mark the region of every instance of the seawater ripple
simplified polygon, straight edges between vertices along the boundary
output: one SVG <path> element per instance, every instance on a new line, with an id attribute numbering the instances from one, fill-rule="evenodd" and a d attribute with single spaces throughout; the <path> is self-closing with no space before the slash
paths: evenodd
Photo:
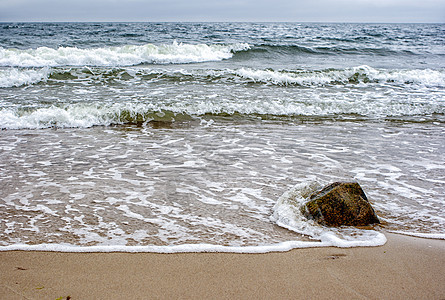
<path id="1" fill-rule="evenodd" d="M 98 251 L 175 252 L 203 251 L 260 253 L 272 251 L 284 251 L 297 247 L 337 246 L 341 247 L 382 245 L 385 241 L 384 232 L 389 231 L 431 238 L 443 238 L 445 230 L 444 199 L 445 91 L 444 74 L 445 24 L 327 24 L 285 23 L 2 23 L 0 27 L 0 225 L 0 250 Z M 383 223 L 367 231 L 355 228 L 326 229 L 303 218 L 294 207 L 304 199 L 302 192 L 314 182 L 324 185 L 338 180 L 359 181 Z"/>
<path id="2" fill-rule="evenodd" d="M 0 69 L 0 80 L 2 101 L 0 108 L 0 128 L 13 129 L 60 127 L 89 127 L 97 125 L 130 124 L 156 121 L 171 122 L 199 120 L 210 117 L 231 116 L 258 117 L 264 119 L 305 117 L 322 118 L 327 117 L 380 119 L 385 118 L 404 120 L 412 116 L 421 121 L 442 121 L 445 110 L 445 70 L 393 70 L 377 69 L 364 65 L 350 68 L 317 70 L 277 70 L 242 68 L 238 69 L 166 68 L 101 68 L 97 67 L 15 68 Z"/>
<path id="3" fill-rule="evenodd" d="M 216 245 L 229 247 L 222 251 L 253 251 L 242 247 L 262 246 L 255 251 L 281 251 L 284 242 L 292 241 L 292 247 L 381 245 L 385 240 L 381 233 L 373 231 L 358 231 L 353 228 L 334 230 L 304 222 L 295 215 L 288 201 L 296 198 L 313 180 L 323 184 L 336 180 L 356 180 L 360 182 L 387 230 L 408 232 L 429 233 L 433 237 L 443 232 L 445 220 L 442 210 L 444 161 L 438 155 L 443 149 L 443 126 L 431 124 L 419 128 L 414 124 L 391 125 L 378 122 L 346 123 L 326 122 L 317 126 L 255 122 L 234 123 L 221 120 L 205 126 L 172 129 L 130 126 L 100 127 L 78 130 L 65 129 L 37 131 L 2 132 L 0 178 L 5 187 L 0 191 L 1 234 L 0 243 L 11 250 L 19 244 L 35 245 L 34 249 L 63 249 L 63 245 L 69 246 L 65 251 L 88 251 L 77 246 L 100 246 L 97 251 L 110 251 L 115 246 L 148 246 L 146 251 L 160 249 L 152 246 L 175 246 L 192 251 L 212 251 L 206 246 L 199 250 L 202 244 Z M 56 243 L 62 246 L 43 246 Z"/>

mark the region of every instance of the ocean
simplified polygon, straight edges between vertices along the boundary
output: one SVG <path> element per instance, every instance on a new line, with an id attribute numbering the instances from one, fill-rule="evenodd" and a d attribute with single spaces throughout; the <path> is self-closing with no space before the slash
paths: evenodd
<path id="1" fill-rule="evenodd" d="M 240 252 L 257 253 L 305 247 L 334 246 L 342 247 L 375 246 L 386 243 L 385 232 L 395 232 L 429 238 L 445 239 L 445 24 L 235 23 L 0 23 L 0 250 L 109 251 L 148 252 Z M 305 219 L 297 208 L 312 190 L 335 181 L 355 181 L 361 184 L 382 223 L 364 228 L 347 227 L 329 228 Z"/>

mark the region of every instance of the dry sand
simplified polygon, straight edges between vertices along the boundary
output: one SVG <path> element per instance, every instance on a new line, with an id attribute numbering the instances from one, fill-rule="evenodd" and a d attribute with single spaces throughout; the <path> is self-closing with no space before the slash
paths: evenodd
<path id="1" fill-rule="evenodd" d="M 69 253 L 12 251 L 0 253 L 0 299 L 54 299 L 69 296 L 73 299 L 220 299 L 364 299 L 445 299 L 445 241 L 421 239 L 387 233 L 388 241 L 386 245 L 378 247 L 343 249 L 339 248 L 323 248 L 297 249 L 282 253 L 254 254 L 198 253 L 170 254 L 138 253 Z"/>

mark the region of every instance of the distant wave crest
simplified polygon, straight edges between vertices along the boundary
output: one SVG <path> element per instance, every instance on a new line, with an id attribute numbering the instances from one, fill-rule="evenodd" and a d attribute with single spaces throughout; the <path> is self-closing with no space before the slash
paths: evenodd
<path id="1" fill-rule="evenodd" d="M 240 43 L 228 45 L 216 44 L 186 44 L 174 42 L 170 44 L 155 45 L 153 44 L 137 45 L 128 45 L 116 47 L 109 47 L 86 49 L 81 49 L 73 47 L 60 47 L 56 49 L 45 47 L 40 47 L 36 49 L 29 49 L 25 50 L 0 48 L 0 66 L 7 67 L 44 67 L 48 66 L 52 67 L 59 66 L 130 66 L 142 64 L 167 64 L 192 63 L 210 61 L 218 61 L 231 58 L 235 52 L 248 50 L 250 46 L 244 43 Z"/>

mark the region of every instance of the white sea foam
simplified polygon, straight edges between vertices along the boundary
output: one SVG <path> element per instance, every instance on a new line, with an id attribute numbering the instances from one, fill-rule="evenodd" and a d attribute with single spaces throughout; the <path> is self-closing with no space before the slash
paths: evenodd
<path id="1" fill-rule="evenodd" d="M 146 80 L 148 75 L 151 81 L 161 82 L 165 80 L 180 80 L 184 79 L 196 81 L 215 82 L 258 83 L 286 86 L 293 85 L 306 86 L 343 85 L 359 85 L 366 86 L 375 84 L 415 86 L 426 87 L 445 87 L 445 70 L 389 70 L 377 69 L 367 66 L 361 66 L 343 69 L 315 70 L 274 70 L 245 68 L 216 70 L 199 69 L 193 70 L 177 69 L 173 70 L 157 68 L 114 68 L 120 66 L 134 65 L 130 63 L 119 63 L 117 58 L 106 56 L 102 62 L 90 63 L 84 60 L 90 55 L 84 54 L 83 62 L 71 63 L 72 66 L 86 66 L 86 68 L 64 67 L 64 62 L 39 64 L 47 67 L 35 67 L 32 63 L 30 68 L 16 67 L 9 67 L 0 69 L 0 88 L 34 84 L 42 81 L 61 80 L 52 78 L 51 76 L 66 76 L 66 82 L 74 82 L 89 79 L 90 84 L 103 82 L 108 84 L 107 80 L 115 80 L 124 84 L 140 83 Z M 219 50 L 211 49 L 218 46 L 196 45 L 186 45 L 190 47 L 207 49 L 209 53 L 197 53 L 193 55 L 179 54 L 159 54 L 159 59 L 150 61 L 154 63 L 178 63 L 197 62 L 230 58 L 236 45 L 223 47 Z M 88 93 L 87 89 L 75 89 L 74 94 Z M 218 94 L 207 95 L 207 99 L 216 99 Z M 154 90 L 151 95 L 158 95 L 162 91 Z M 144 63 L 135 57 L 135 64 Z M 133 81 L 129 81 L 126 76 L 132 77 Z M 92 65 L 101 67 L 88 67 Z M 86 50 L 76 49 L 81 52 Z"/>
<path id="2" fill-rule="evenodd" d="M 15 129 L 21 129 L 26 128 L 30 129 L 45 128 L 56 126 L 63 127 L 77 127 L 84 128 L 96 125 L 109 125 L 113 119 L 109 117 L 110 111 L 101 109 L 93 106 L 84 107 L 75 105 L 67 108 L 66 109 L 58 107 L 40 108 L 29 113 L 21 113 L 8 109 L 0 110 L 0 128 Z"/>
<path id="3" fill-rule="evenodd" d="M 386 243 L 386 237 L 382 233 L 371 230 L 364 230 L 353 227 L 335 228 L 331 228 L 320 225 L 315 222 L 304 217 L 300 211 L 300 206 L 306 201 L 310 194 L 321 187 L 320 183 L 316 181 L 308 181 L 296 185 L 291 189 L 283 194 L 278 200 L 274 208 L 271 220 L 280 226 L 295 232 L 308 236 L 312 239 L 320 240 L 322 245 L 330 246 L 343 247 L 370 246 L 378 246 Z"/>
<path id="4" fill-rule="evenodd" d="M 414 232 L 396 231 L 389 231 L 389 232 L 406 235 L 422 238 L 435 239 L 440 239 L 445 240 L 445 233 L 426 233 Z"/>
<path id="5" fill-rule="evenodd" d="M 155 44 L 135 45 L 128 45 L 116 47 L 110 47 L 86 49 L 82 49 L 71 47 L 62 47 L 55 49 L 44 47 L 24 50 L 0 48 L 0 66 L 26 67 L 65 66 L 129 66 L 147 63 L 161 64 L 192 63 L 210 61 L 218 61 L 231 58 L 234 52 L 248 50 L 250 45 L 243 43 L 229 45 L 185 44 L 175 42 L 171 44 L 153 45 Z"/>
<path id="6" fill-rule="evenodd" d="M 312 189 L 310 184 L 296 186 L 281 197 L 274 209 L 273 223 L 268 220 L 277 195 L 296 178 L 300 181 L 315 179 L 329 181 L 344 177 L 358 179 L 369 186 L 369 195 L 388 230 L 429 233 L 436 239 L 443 231 L 444 218 L 441 212 L 443 193 L 440 185 L 427 183 L 423 178 L 440 178 L 440 169 L 427 169 L 428 162 L 440 163 L 437 159 L 441 144 L 429 145 L 431 135 L 441 137 L 442 129 L 435 125 L 398 127 L 382 124 L 354 122 L 342 124 L 287 126 L 276 124 L 271 128 L 257 125 L 222 126 L 218 120 L 212 128 L 195 128 L 191 130 L 152 130 L 148 128 L 94 128 L 90 130 L 53 130 L 23 134 L 5 131 L 3 143 L 13 147 L 4 153 L 11 163 L 6 166 L 2 179 L 26 188 L 17 190 L 2 190 L 5 205 L 30 216 L 31 223 L 24 228 L 19 225 L 8 225 L 20 239 L 4 234 L 1 246 L 11 245 L 8 249 L 47 250 L 47 246 L 58 251 L 147 251 L 162 252 L 199 251 L 237 252 L 284 251 L 292 247 L 351 246 L 375 245 L 383 241 L 383 237 L 374 231 L 359 231 L 354 228 L 328 229 L 301 218 L 298 208 L 298 200 L 303 200 Z M 196 170 L 194 166 L 184 167 L 185 163 L 194 159 L 205 161 L 205 167 Z M 47 222 L 54 222 L 56 229 L 63 228 L 62 234 L 57 230 L 46 235 Z M 32 244 L 31 240 L 60 245 L 12 246 L 14 244 Z M 397 187 L 409 188 L 413 193 L 401 196 Z M 199 245 L 176 247 L 152 247 L 152 245 L 187 245 L 195 243 Z M 363 152 L 363 134 L 371 141 Z M 5 223 L 17 221 L 13 216 L 6 215 Z M 76 248 L 86 243 L 97 246 L 93 248 Z M 277 224 L 290 230 L 277 230 L 273 224 Z M 135 146 L 130 142 L 136 137 L 141 144 Z M 429 128 L 426 136 L 419 135 L 425 128 Z M 426 150 L 424 154 L 416 154 L 419 149 Z M 34 155 L 22 156 L 27 150 Z M 222 244 L 233 246 L 228 248 L 220 248 Z M 139 244 L 139 248 L 125 247 Z M 381 149 L 392 149 L 389 154 Z M 164 166 L 177 166 L 167 170 Z M 305 236 L 294 234 L 291 229 Z M 87 145 L 97 145 L 90 149 Z M 237 246 L 256 246 L 246 248 Z"/>
<path id="7" fill-rule="evenodd" d="M 401 84 L 407 84 L 412 83 L 427 86 L 445 86 L 445 72 L 440 70 L 379 70 L 365 65 L 357 67 L 348 68 L 341 70 L 307 71 L 291 71 L 263 70 L 244 68 L 234 71 L 235 74 L 241 77 L 254 82 L 268 83 L 276 85 L 301 85 L 305 86 L 333 84 L 340 83 L 344 84 L 351 83 L 377 83 L 385 82 Z"/>
<path id="8" fill-rule="evenodd" d="M 293 240 L 271 244 L 264 244 L 256 246 L 226 246 L 206 243 L 159 246 L 150 245 L 142 246 L 125 246 L 126 242 L 121 236 L 121 232 L 113 232 L 117 230 L 111 225 L 108 235 L 108 241 L 85 228 L 75 234 L 85 236 L 81 243 L 103 241 L 102 245 L 90 246 L 73 245 L 65 243 L 59 244 L 46 244 L 30 245 L 17 243 L 12 245 L 0 246 L 0 251 L 24 250 L 29 251 L 87 252 L 143 252 L 166 253 L 201 252 L 254 253 L 283 252 L 298 248 L 325 247 L 342 247 L 379 246 L 386 243 L 386 237 L 381 233 L 370 230 L 362 230 L 351 228 L 332 229 L 324 227 L 304 218 L 299 212 L 298 205 L 309 193 L 320 185 L 316 182 L 305 182 L 296 186 L 282 195 L 276 203 L 271 220 L 283 227 L 310 237 L 313 241 Z M 216 226 L 220 231 L 235 233 L 241 236 L 249 237 L 252 232 L 246 229 L 228 224 L 223 223 L 219 220 L 206 218 L 205 220 L 195 216 L 181 216 L 184 220 L 191 224 L 205 222 L 209 225 Z M 127 205 L 121 205 L 117 208 L 122 211 L 129 217 L 142 220 L 148 220 L 142 215 L 132 212 Z M 162 227 L 167 226 L 171 236 L 172 226 L 177 226 L 169 222 L 165 223 L 163 218 L 158 217 L 147 221 L 159 223 Z M 147 237 L 147 232 L 139 232 L 132 238 L 137 239 Z M 83 223 L 82 217 L 76 221 Z M 159 237 L 162 239 L 162 232 Z"/>
<path id="9" fill-rule="evenodd" d="M 95 126 L 107 126 L 111 124 L 119 124 L 159 120 L 171 122 L 178 119 L 179 115 L 188 116 L 186 119 L 200 118 L 207 114 L 229 114 L 291 116 L 325 116 L 335 114 L 357 114 L 374 118 L 390 116 L 397 117 L 416 115 L 425 115 L 444 112 L 443 106 L 428 103 L 412 105 L 410 102 L 402 103 L 395 102 L 390 104 L 384 101 L 366 101 L 362 99 L 354 101 L 347 99 L 338 99 L 334 101 L 328 101 L 314 97 L 309 102 L 291 100 L 279 100 L 272 98 L 263 99 L 259 101 L 247 99 L 243 101 L 237 101 L 225 99 L 210 100 L 206 99 L 196 99 L 185 101 L 175 101 L 157 102 L 151 101 L 135 103 L 77 103 L 40 107 L 24 110 L 9 108 L 0 109 L 0 128 L 11 129 L 32 129 L 54 127 L 74 127 L 85 128 Z"/>
<path id="10" fill-rule="evenodd" d="M 47 79 L 50 73 L 50 69 L 45 67 L 40 69 L 28 69 L 12 68 L 0 69 L 0 88 L 12 87 L 16 87 L 24 85 L 34 84 Z"/>
<path id="11" fill-rule="evenodd" d="M 209 253 L 213 252 L 224 253 L 258 253 L 281 252 L 285 252 L 297 248 L 307 248 L 331 246 L 326 243 L 314 242 L 288 241 L 271 245 L 257 246 L 227 246 L 207 244 L 189 244 L 170 246 L 79 246 L 63 244 L 45 244 L 35 245 L 17 244 L 6 246 L 0 246 L 0 251 L 13 251 L 17 250 L 30 251 L 42 251 L 65 252 L 78 252 L 82 253 L 97 252 L 120 252 L 141 253 L 145 252 L 158 253 L 163 253 L 167 254 L 174 253 L 208 252 Z"/>

